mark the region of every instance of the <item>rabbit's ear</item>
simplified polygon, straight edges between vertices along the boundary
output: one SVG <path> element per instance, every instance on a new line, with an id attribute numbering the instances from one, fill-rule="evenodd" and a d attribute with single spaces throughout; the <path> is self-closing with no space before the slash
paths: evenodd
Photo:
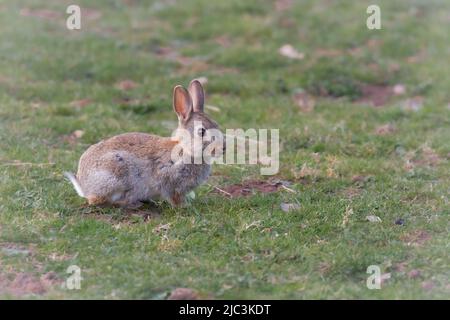
<path id="1" fill-rule="evenodd" d="M 192 101 L 190 96 L 187 90 L 181 86 L 179 85 L 174 88 L 173 95 L 173 106 L 174 110 L 177 114 L 179 119 L 185 122 L 186 121 L 188 120 L 191 114 L 192 110 Z"/>
<path id="2" fill-rule="evenodd" d="M 204 106 L 204 92 L 203 88 L 201 84 L 198 80 L 192 80 L 190 84 L 188 89 L 192 99 L 194 112 L 203 112 Z"/>

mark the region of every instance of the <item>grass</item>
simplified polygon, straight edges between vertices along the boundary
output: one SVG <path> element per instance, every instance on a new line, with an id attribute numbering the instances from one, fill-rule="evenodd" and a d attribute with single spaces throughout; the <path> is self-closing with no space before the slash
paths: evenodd
<path id="1" fill-rule="evenodd" d="M 125 1 L 78 1 L 82 9 L 90 8 L 79 32 L 65 29 L 65 8 L 74 1 L 17 0 L 0 3 L 0 249 L 0 284 L 9 283 L 20 271 L 36 278 L 51 271 L 63 282 L 69 265 L 79 265 L 82 271 L 82 290 L 68 290 L 55 285 L 42 294 L 23 291 L 18 297 L 54 299 L 115 298 L 162 299 L 176 287 L 193 288 L 201 297 L 218 299 L 239 298 L 309 299 L 320 298 L 416 299 L 449 297 L 449 243 L 450 133 L 448 37 L 450 7 L 447 1 L 378 1 L 382 11 L 382 30 L 368 30 L 365 26 L 367 1 L 300 1 L 284 12 L 275 10 L 273 1 Z M 130 216 L 118 209 L 87 208 L 61 173 L 75 170 L 80 155 L 91 144 L 120 132 L 141 131 L 168 136 L 176 124 L 170 97 L 173 86 L 201 76 L 207 77 L 207 104 L 220 108 L 220 112 L 209 112 L 223 128 L 280 128 L 280 171 L 275 178 L 289 181 L 296 193 L 284 191 L 229 199 L 212 191 L 212 185 L 221 187 L 251 179 L 264 179 L 256 166 L 215 166 L 210 182 L 198 188 L 192 206 L 178 210 L 161 203 L 160 214 L 147 220 L 140 216 Z M 407 93 L 392 97 L 385 105 L 376 108 L 362 101 L 361 85 L 390 86 L 403 83 Z M 366 284 L 368 265 L 377 265 L 392 277 L 378 290 L 368 290 Z M 301 89 L 315 96 L 315 109 L 303 113 L 292 96 Z M 299 61 L 282 56 L 277 50 L 288 42 L 306 57 Z M 418 96 L 423 100 L 416 111 L 405 108 L 405 100 Z M 125 91 L 117 88 L 118 82 L 131 79 L 137 86 Z M 280 203 L 300 203 L 300 209 L 284 213 Z M 396 129 L 383 135 L 377 134 L 377 128 L 387 124 Z M 0 288 L 0 298 L 10 298 L 15 295 Z M 371 214 L 382 220 L 375 224 L 366 220 Z M 76 129 L 85 132 L 80 139 L 72 136 Z M 411 270 L 420 270 L 420 276 L 411 276 Z M 395 224 L 398 219 L 404 219 L 404 225 Z M 30 250 L 26 256 L 20 250 Z"/>

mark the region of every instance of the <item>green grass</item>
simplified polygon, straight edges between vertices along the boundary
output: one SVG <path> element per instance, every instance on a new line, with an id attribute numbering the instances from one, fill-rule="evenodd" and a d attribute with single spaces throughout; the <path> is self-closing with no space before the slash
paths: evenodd
<path id="1" fill-rule="evenodd" d="M 448 37 L 450 4 L 446 1 L 378 1 L 382 11 L 382 30 L 369 31 L 365 26 L 367 6 L 374 1 L 300 1 L 287 11 L 277 12 L 272 1 L 100 1 L 77 1 L 82 7 L 100 12 L 102 17 L 82 20 L 82 31 L 68 31 L 65 27 L 65 8 L 74 1 L 0 1 L 0 247 L 33 248 L 27 257 L 0 249 L 0 280 L 24 271 L 37 277 L 53 270 L 62 282 L 70 265 L 82 267 L 82 290 L 65 290 L 56 285 L 43 295 L 20 295 L 24 298 L 120 298 L 161 299 L 176 287 L 189 287 L 208 298 L 272 298 L 276 299 L 345 298 L 394 299 L 449 298 L 449 247 L 450 133 Z M 275 178 L 290 181 L 295 194 L 286 190 L 231 200 L 211 191 L 213 185 L 221 187 L 248 179 L 264 179 L 255 166 L 215 166 L 210 183 L 199 188 L 191 206 L 178 210 L 161 203 L 161 214 L 148 220 L 123 214 L 119 209 L 88 209 L 61 173 L 75 170 L 80 155 L 90 144 L 119 133 L 138 130 L 168 136 L 177 120 L 171 106 L 172 87 L 200 76 L 207 77 L 207 104 L 219 107 L 221 112 L 210 112 L 222 128 L 279 128 L 281 142 L 280 171 Z M 361 85 L 394 85 L 400 83 L 406 85 L 406 95 L 392 98 L 385 106 L 376 108 L 358 101 Z M 379 264 L 382 272 L 392 274 L 379 291 L 366 288 L 367 266 Z M 314 111 L 302 112 L 291 97 L 301 89 L 317 96 Z M 61 18 L 52 20 L 20 14 L 22 8 L 59 11 Z M 277 52 L 287 42 L 306 55 L 303 60 L 290 60 Z M 403 109 L 403 100 L 422 95 L 424 104 L 417 112 Z M 171 56 L 158 54 L 163 46 L 190 60 L 183 64 Z M 116 83 L 129 79 L 139 85 L 130 91 L 117 90 Z M 281 202 L 300 203 L 300 209 L 286 213 L 280 209 Z M 387 123 L 396 128 L 388 135 L 375 135 L 375 129 Z M 89 104 L 81 108 L 73 107 L 72 100 L 91 99 Z M 339 55 L 319 57 L 318 50 L 339 50 Z M 66 139 L 75 130 L 85 131 L 81 139 Z M 369 214 L 382 218 L 380 223 L 365 221 Z M 426 233 L 426 241 L 415 241 L 413 234 Z M 415 269 L 421 271 L 420 277 L 410 278 L 408 272 Z M 170 224 L 168 231 L 155 232 L 158 226 Z M 10 299 L 11 295 L 0 290 L 0 297 Z M 404 226 L 393 223 L 402 217 Z"/>

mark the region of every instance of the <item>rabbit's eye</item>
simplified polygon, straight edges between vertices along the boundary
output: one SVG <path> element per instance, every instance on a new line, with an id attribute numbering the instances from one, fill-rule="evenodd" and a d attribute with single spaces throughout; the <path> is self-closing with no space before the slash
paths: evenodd
<path id="1" fill-rule="evenodd" d="M 204 128 L 199 128 L 198 131 L 198 135 L 202 137 L 206 134 L 206 129 Z"/>

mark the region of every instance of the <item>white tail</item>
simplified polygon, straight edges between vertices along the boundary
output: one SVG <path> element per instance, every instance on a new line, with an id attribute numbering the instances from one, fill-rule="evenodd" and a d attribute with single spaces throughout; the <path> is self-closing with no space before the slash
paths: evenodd
<path id="1" fill-rule="evenodd" d="M 64 172 L 65 177 L 69 179 L 69 180 L 73 185 L 75 189 L 79 196 L 85 198 L 85 196 L 77 179 L 74 174 L 73 174 L 70 172 Z"/>

